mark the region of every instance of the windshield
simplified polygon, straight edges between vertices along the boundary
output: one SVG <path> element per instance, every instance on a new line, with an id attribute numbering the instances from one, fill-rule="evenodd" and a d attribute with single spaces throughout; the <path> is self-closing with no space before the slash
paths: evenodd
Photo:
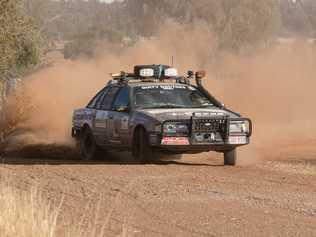
<path id="1" fill-rule="evenodd" d="M 138 108 L 146 109 L 163 108 L 193 108 L 208 107 L 213 106 L 210 100 L 195 88 L 191 86 L 183 85 L 149 85 L 147 86 L 140 86 L 134 88 L 134 99 L 133 104 Z"/>

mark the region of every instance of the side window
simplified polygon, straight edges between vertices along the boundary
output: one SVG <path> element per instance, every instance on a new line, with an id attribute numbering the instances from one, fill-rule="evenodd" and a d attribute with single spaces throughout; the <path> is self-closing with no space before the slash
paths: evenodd
<path id="1" fill-rule="evenodd" d="M 129 89 L 127 87 L 123 87 L 125 88 L 122 88 L 118 94 L 118 95 L 115 100 L 113 108 L 114 110 L 120 107 L 122 107 L 127 108 L 129 104 Z"/>
<path id="2" fill-rule="evenodd" d="M 110 89 L 111 88 L 106 88 L 102 94 L 101 94 L 96 103 L 96 104 L 95 108 L 99 110 L 101 107 L 102 101 L 103 101 L 105 97 L 108 93 Z"/>
<path id="3" fill-rule="evenodd" d="M 89 108 L 95 108 L 96 106 L 97 101 L 101 98 L 104 93 L 104 91 L 107 89 L 102 89 L 102 90 L 98 92 L 96 96 L 95 95 L 91 101 L 90 101 L 86 107 Z"/>
<path id="4" fill-rule="evenodd" d="M 101 109 L 104 110 L 110 110 L 112 109 L 112 105 L 116 95 L 120 88 L 118 87 L 112 87 L 108 92 L 104 98 L 101 104 Z"/>

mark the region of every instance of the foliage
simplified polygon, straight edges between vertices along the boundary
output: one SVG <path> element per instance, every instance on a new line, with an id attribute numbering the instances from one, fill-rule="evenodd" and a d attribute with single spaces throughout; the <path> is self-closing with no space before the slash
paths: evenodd
<path id="1" fill-rule="evenodd" d="M 316 0 L 296 0 L 295 4 L 292 1 L 282 0 L 280 9 L 282 18 L 283 26 L 281 33 L 286 36 L 293 34 L 304 36 L 315 37 L 316 23 Z"/>
<path id="2" fill-rule="evenodd" d="M 35 109 L 31 102 L 29 97 L 26 96 L 24 92 L 20 89 L 11 94 L 4 104 L 4 108 L 2 110 L 0 114 L 0 153 L 3 152 L 4 147 L 5 147 L 8 140 L 12 134 L 21 130 L 30 117 L 30 113 Z"/>
<path id="3" fill-rule="evenodd" d="M 38 34 L 32 25 L 32 21 L 26 14 L 24 10 L 23 5 L 20 0 L 4 0 L 0 2 L 0 78 L 7 75 L 9 71 L 20 71 L 38 63 L 39 59 L 39 36 Z"/>
<path id="4" fill-rule="evenodd" d="M 253 46 L 262 43 L 267 43 L 274 35 L 275 37 L 279 26 L 279 17 L 278 6 L 274 0 L 223 0 L 223 7 L 225 15 L 225 19 L 221 27 L 220 38 L 221 46 L 225 48 L 239 50 L 237 49 Z"/>
<path id="5" fill-rule="evenodd" d="M 70 1 L 62 0 L 58 1 L 48 0 L 24 0 L 29 14 L 33 16 L 37 25 L 41 28 L 41 32 L 49 42 L 59 41 L 68 42 L 65 49 L 66 57 L 75 57 L 91 55 L 91 45 L 104 41 L 108 41 L 120 44 L 128 39 L 132 42 L 141 37 L 151 37 L 157 35 L 161 26 L 168 27 L 165 23 L 170 19 L 179 23 L 189 25 L 198 21 L 204 21 L 209 27 L 218 41 L 219 49 L 232 50 L 236 52 L 269 43 L 271 39 L 281 35 L 302 34 L 310 37 L 314 34 L 316 26 L 316 4 L 314 0 L 296 0 L 295 4 L 292 0 L 171 0 L 133 0 L 115 1 L 110 4 L 96 0 L 74 0 Z"/>

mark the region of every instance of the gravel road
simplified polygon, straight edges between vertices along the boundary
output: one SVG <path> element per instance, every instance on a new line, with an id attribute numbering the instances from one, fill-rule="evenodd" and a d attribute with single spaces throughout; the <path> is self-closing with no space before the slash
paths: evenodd
<path id="1" fill-rule="evenodd" d="M 224 167 L 217 155 L 205 154 L 197 156 L 186 156 L 183 160 L 146 165 L 133 164 L 127 154 L 117 155 L 116 160 L 108 161 L 84 162 L 76 160 L 66 160 L 62 156 L 58 159 L 44 156 L 39 158 L 2 158 L 0 169 L 2 177 L 9 176 L 16 189 L 28 190 L 35 186 L 50 202 L 58 204 L 62 200 L 58 229 L 61 237 L 67 229 L 75 226 L 87 232 L 94 230 L 100 236 L 316 236 L 316 147 L 314 143 L 307 146 L 296 147 L 289 145 L 279 150 L 277 157 L 273 157 L 268 151 L 265 158 L 252 163 L 235 167 Z"/>

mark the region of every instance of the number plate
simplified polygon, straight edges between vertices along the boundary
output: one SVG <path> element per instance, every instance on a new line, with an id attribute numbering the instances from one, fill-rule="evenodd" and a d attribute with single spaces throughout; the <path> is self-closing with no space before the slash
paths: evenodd
<path id="1" fill-rule="evenodd" d="M 246 136 L 230 136 L 229 139 L 229 144 L 246 144 L 247 142 Z"/>
<path id="2" fill-rule="evenodd" d="M 164 137 L 162 140 L 161 144 L 164 145 L 188 145 L 190 144 L 188 138 L 186 137 Z"/>

